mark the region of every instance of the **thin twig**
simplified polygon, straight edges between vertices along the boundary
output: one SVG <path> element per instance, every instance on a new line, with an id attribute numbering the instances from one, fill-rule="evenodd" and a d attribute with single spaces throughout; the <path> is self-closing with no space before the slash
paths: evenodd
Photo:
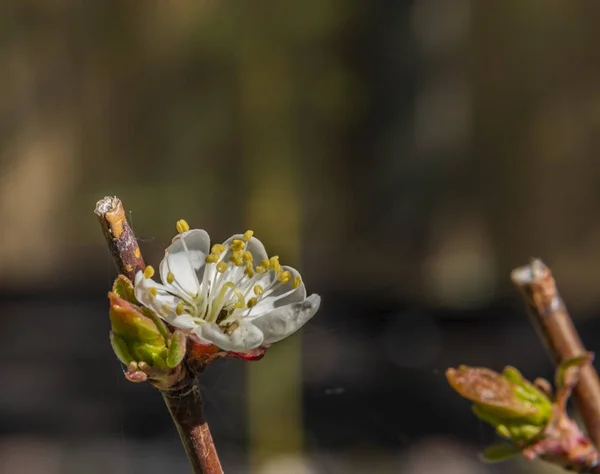
<path id="1" fill-rule="evenodd" d="M 223 472 L 208 424 L 204 418 L 203 403 L 198 385 L 194 379 L 188 378 L 193 384 L 173 392 L 162 392 L 163 398 L 175 423 L 187 454 L 195 473 L 214 474 L 223 474 Z"/>
<path id="2" fill-rule="evenodd" d="M 555 281 L 550 270 L 541 260 L 535 259 L 529 265 L 518 268 L 513 271 L 511 276 L 512 280 L 523 293 L 532 319 L 552 358 L 557 365 L 574 358 L 585 355 L 586 351 L 576 330 L 571 318 L 557 289 Z M 597 373 L 591 363 L 587 363 L 581 369 L 578 382 L 574 392 L 576 405 L 586 426 L 588 435 L 598 450 L 600 444 L 600 380 Z"/>
<path id="3" fill-rule="evenodd" d="M 144 271 L 145 266 L 137 240 L 132 230 L 127 221 L 121 200 L 116 197 L 107 196 L 96 203 L 95 213 L 99 220 L 112 257 L 119 273 L 125 275 L 129 280 L 133 281 L 137 272 L 141 270 Z"/>
<path id="4" fill-rule="evenodd" d="M 175 387 L 168 389 L 160 390 L 178 432 L 195 474 L 223 474 L 223 472 L 210 431 L 208 424 L 204 418 L 203 405 L 197 378 L 184 361 L 186 370 L 182 370 L 183 379 L 178 380 Z M 138 271 L 144 270 L 145 266 L 137 240 L 127 221 L 122 202 L 116 197 L 105 197 L 97 203 L 95 213 L 98 217 L 111 254 L 118 271 L 133 281 Z"/>

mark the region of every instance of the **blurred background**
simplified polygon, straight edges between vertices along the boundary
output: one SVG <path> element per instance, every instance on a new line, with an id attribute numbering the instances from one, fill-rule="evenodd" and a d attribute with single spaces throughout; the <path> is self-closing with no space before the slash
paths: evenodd
<path id="1" fill-rule="evenodd" d="M 216 243 L 250 227 L 274 255 L 300 269 L 309 291 L 323 295 L 321 311 L 299 334 L 272 348 L 261 362 L 222 361 L 211 365 L 201 379 L 207 414 L 226 473 L 341 473 L 462 474 L 558 472 L 542 463 L 481 464 L 476 453 L 496 439 L 491 429 L 471 416 L 469 404 L 454 394 L 445 383 L 444 369 L 463 363 L 500 369 L 509 363 L 529 377 L 552 376 L 552 367 L 509 280 L 510 270 L 540 256 L 552 269 L 589 350 L 599 351 L 600 329 L 600 173 L 596 153 L 600 145 L 600 59 L 597 3 L 564 0 L 483 2 L 468 0 L 325 0 L 285 1 L 183 0 L 142 2 L 49 0 L 7 0 L 0 7 L 0 303 L 3 342 L 0 346 L 0 474 L 189 473 L 187 461 L 159 394 L 148 385 L 127 383 L 109 346 L 106 292 L 116 274 L 93 211 L 96 201 L 108 194 L 122 198 L 148 264 L 158 264 L 180 218 L 209 231 Z"/>

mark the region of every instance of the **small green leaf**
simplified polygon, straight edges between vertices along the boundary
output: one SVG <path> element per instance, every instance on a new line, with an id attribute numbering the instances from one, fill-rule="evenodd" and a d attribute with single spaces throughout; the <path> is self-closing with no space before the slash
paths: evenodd
<path id="1" fill-rule="evenodd" d="M 123 275 L 119 275 L 115 280 L 113 285 L 112 292 L 121 298 L 130 303 L 134 304 L 139 305 L 139 303 L 135 296 L 134 287 L 131 281 Z"/>
<path id="2" fill-rule="evenodd" d="M 110 307 L 109 314 L 113 332 L 128 342 L 130 341 L 148 343 L 158 347 L 162 346 L 166 346 L 163 336 L 152 319 L 142 314 L 141 309 L 121 298 L 114 293 L 109 293 Z"/>
<path id="3" fill-rule="evenodd" d="M 168 342 L 171 334 L 164 322 L 150 309 L 146 307 L 141 307 L 141 311 L 144 315 L 152 320 L 166 343 Z"/>
<path id="4" fill-rule="evenodd" d="M 172 336 L 168 349 L 166 361 L 168 367 L 173 368 L 180 364 L 184 357 L 186 353 L 186 344 L 187 340 L 186 336 L 183 332 L 179 331 L 175 331 Z"/>
<path id="5" fill-rule="evenodd" d="M 123 364 L 127 365 L 134 360 L 129 351 L 126 342 L 114 333 L 114 332 L 110 331 L 110 340 L 112 348 L 114 352 L 117 357 Z"/>
<path id="6" fill-rule="evenodd" d="M 482 461 L 491 463 L 503 461 L 507 459 L 520 453 L 519 449 L 513 445 L 503 443 L 489 446 L 479 455 Z"/>

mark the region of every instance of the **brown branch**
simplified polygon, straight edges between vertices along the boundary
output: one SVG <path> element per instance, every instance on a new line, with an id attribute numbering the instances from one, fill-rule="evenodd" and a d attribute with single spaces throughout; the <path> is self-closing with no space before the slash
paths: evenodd
<path id="1" fill-rule="evenodd" d="M 511 276 L 512 280 L 522 292 L 525 297 L 529 311 L 535 326 L 544 342 L 552 358 L 557 365 L 576 357 L 583 356 L 587 353 L 576 330 L 569 314 L 557 290 L 555 281 L 549 268 L 541 260 L 535 259 L 528 265 L 515 269 Z M 576 405 L 586 426 L 588 435 L 598 450 L 600 444 L 600 380 L 597 373 L 591 363 L 587 363 L 581 369 L 578 382 L 574 392 Z"/>
<path id="2" fill-rule="evenodd" d="M 125 275 L 129 280 L 133 281 L 137 272 L 141 270 L 144 270 L 145 266 L 137 240 L 132 230 L 127 221 L 121 200 L 116 197 L 107 196 L 96 203 L 95 213 L 99 220 L 112 257 L 119 273 Z"/>
<path id="3" fill-rule="evenodd" d="M 197 379 L 193 372 L 187 368 L 181 372 L 184 378 L 176 381 L 176 387 L 160 390 L 166 405 L 169 410 L 195 474 L 223 474 L 223 472 L 208 425 L 204 417 L 202 400 Z M 119 272 L 133 281 L 138 271 L 144 270 L 145 266 L 137 240 L 127 221 L 122 202 L 116 197 L 105 197 L 97 203 L 95 213 L 98 217 L 107 243 L 115 264 Z"/>
<path id="4" fill-rule="evenodd" d="M 204 417 L 202 400 L 196 379 L 188 378 L 189 384 L 178 391 L 162 391 L 163 398 L 175 423 L 188 457 L 195 473 L 214 474 L 223 474 L 223 472 L 208 424 Z"/>

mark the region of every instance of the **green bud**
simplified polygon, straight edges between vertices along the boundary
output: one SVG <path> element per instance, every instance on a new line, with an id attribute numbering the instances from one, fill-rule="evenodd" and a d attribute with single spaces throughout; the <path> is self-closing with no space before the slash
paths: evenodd
<path id="1" fill-rule="evenodd" d="M 518 370 L 512 367 L 506 367 L 501 374 L 486 368 L 461 366 L 457 369 L 449 368 L 445 374 L 451 386 L 463 397 L 474 402 L 473 411 L 477 417 L 493 426 L 499 435 L 512 441 L 527 441 L 536 438 L 546 426 L 550 418 L 552 410 L 551 402 L 546 395 L 523 377 Z"/>
<path id="2" fill-rule="evenodd" d="M 153 320 L 142 313 L 140 308 L 113 293 L 109 293 L 110 307 L 110 319 L 112 328 L 111 343 L 116 355 L 122 362 L 127 363 L 134 361 L 142 361 L 153 367 L 166 368 L 167 347 L 165 339 Z"/>
<path id="3" fill-rule="evenodd" d="M 144 315 L 139 307 L 127 301 L 113 293 L 109 293 L 110 309 L 110 318 L 113 332 L 124 339 L 129 340 L 135 340 L 139 342 L 143 342 L 158 346 L 165 345 L 165 341 L 155 323 L 148 317 Z"/>

